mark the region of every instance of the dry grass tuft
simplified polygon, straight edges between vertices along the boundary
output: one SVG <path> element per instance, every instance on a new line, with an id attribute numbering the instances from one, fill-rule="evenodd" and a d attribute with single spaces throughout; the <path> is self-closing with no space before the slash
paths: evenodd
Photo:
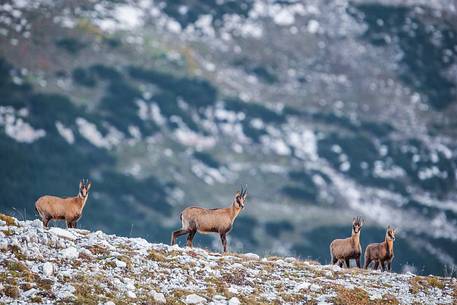
<path id="1" fill-rule="evenodd" d="M 438 277 L 430 276 L 426 277 L 420 276 L 415 276 L 409 280 L 410 287 L 409 291 L 412 293 L 416 294 L 423 290 L 434 288 L 442 289 L 446 286 L 445 285 L 442 280 L 441 281 Z"/>
<path id="2" fill-rule="evenodd" d="M 392 305 L 398 305 L 399 303 L 395 296 L 389 294 L 385 294 L 382 299 L 377 299 L 371 300 L 368 294 L 365 290 L 359 288 L 349 289 L 341 286 L 337 286 L 336 291 L 336 296 L 331 301 L 336 305 L 345 305 L 349 304 L 354 305 L 383 305 L 387 304 Z"/>
<path id="3" fill-rule="evenodd" d="M 148 259 L 160 262 L 162 262 L 166 261 L 166 259 L 164 255 L 160 252 L 155 250 L 151 250 L 147 253 L 149 254 L 145 257 Z"/>
<path id="4" fill-rule="evenodd" d="M 229 273 L 225 273 L 222 275 L 222 279 L 226 282 L 230 284 L 234 284 L 240 286 L 245 286 L 247 285 L 252 286 L 252 283 L 248 280 L 246 278 L 246 274 L 243 269 L 239 269 L 237 270 L 233 270 Z"/>
<path id="5" fill-rule="evenodd" d="M 20 295 L 20 291 L 18 287 L 16 286 L 6 286 L 3 291 L 3 293 L 7 296 L 11 298 L 18 298 Z"/>
<path id="6" fill-rule="evenodd" d="M 443 289 L 445 286 L 442 280 L 441 280 L 437 277 L 433 276 L 429 276 L 428 278 L 427 276 L 427 283 L 432 287 L 436 288 Z"/>
<path id="7" fill-rule="evenodd" d="M 364 290 L 359 288 L 350 289 L 342 287 L 343 286 L 338 286 L 336 290 L 336 297 L 333 298 L 332 301 L 335 305 L 344 305 L 348 304 L 359 305 L 366 305 L 371 304 L 370 301 L 368 293 Z"/>
<path id="8" fill-rule="evenodd" d="M 15 218 L 12 217 L 7 215 L 3 214 L 0 213 L 0 220 L 4 221 L 9 226 L 18 226 L 16 221 Z"/>
<path id="9" fill-rule="evenodd" d="M 94 255 L 105 255 L 109 254 L 109 252 L 106 248 L 99 245 L 94 245 L 88 248 L 88 250 Z"/>

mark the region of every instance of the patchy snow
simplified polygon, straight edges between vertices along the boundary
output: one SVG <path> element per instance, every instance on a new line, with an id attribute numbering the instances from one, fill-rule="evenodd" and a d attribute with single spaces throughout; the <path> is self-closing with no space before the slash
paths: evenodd
<path id="1" fill-rule="evenodd" d="M 199 29 L 205 34 L 211 37 L 213 37 L 215 36 L 215 32 L 213 27 L 212 24 L 212 16 L 208 14 L 209 15 L 202 15 L 197 19 L 195 23 L 195 27 Z"/>
<path id="2" fill-rule="evenodd" d="M 183 123 L 181 119 L 176 117 L 176 122 L 181 126 L 174 131 L 174 135 L 177 141 L 185 146 L 189 146 L 195 148 L 199 150 L 204 150 L 212 148 L 217 142 L 215 138 L 211 136 L 205 136 L 201 134 L 197 133 L 190 129 Z"/>
<path id="3" fill-rule="evenodd" d="M 143 25 L 144 23 L 144 11 L 142 8 L 128 4 L 122 4 L 115 5 L 113 10 L 109 10 L 101 4 L 100 4 L 95 8 L 106 17 L 98 19 L 96 19 L 95 22 L 103 31 L 112 32 L 118 30 L 132 30 Z M 108 12 L 110 16 L 106 16 Z"/>
<path id="4" fill-rule="evenodd" d="M 52 227 L 54 228 L 50 228 L 49 231 L 50 232 L 53 234 L 54 234 L 59 237 L 74 241 L 77 237 L 69 230 L 56 227 Z"/>
<path id="5" fill-rule="evenodd" d="M 285 132 L 287 135 L 287 142 L 290 146 L 294 148 L 295 155 L 299 158 L 304 159 L 317 160 L 319 157 L 317 151 L 317 140 L 315 135 L 313 131 L 308 129 L 301 125 L 300 131 L 290 130 L 287 127 Z"/>
<path id="6" fill-rule="evenodd" d="M 108 125 L 105 126 L 108 131 L 107 135 L 105 136 L 102 135 L 95 124 L 90 122 L 83 118 L 79 117 L 76 120 L 79 129 L 79 133 L 86 139 L 95 146 L 102 148 L 110 149 L 118 145 L 123 141 L 124 137 L 123 133 L 118 130 L 112 126 Z"/>
<path id="7" fill-rule="evenodd" d="M 75 138 L 73 133 L 71 129 L 64 126 L 60 121 L 56 121 L 55 126 L 56 124 L 56 128 L 59 133 L 69 144 L 73 144 L 75 142 Z"/>
<path id="8" fill-rule="evenodd" d="M 18 111 L 10 106 L 0 106 L 0 127 L 3 126 L 6 135 L 12 138 L 18 142 L 27 143 L 32 143 L 41 138 L 47 135 L 44 129 L 35 129 L 28 123 L 25 120 L 28 115 L 28 113 L 25 108 Z"/>

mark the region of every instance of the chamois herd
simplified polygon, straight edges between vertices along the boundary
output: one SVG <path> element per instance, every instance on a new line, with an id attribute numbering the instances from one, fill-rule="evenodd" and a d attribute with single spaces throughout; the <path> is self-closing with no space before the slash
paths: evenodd
<path id="1" fill-rule="evenodd" d="M 247 189 L 241 186 L 241 190 L 237 192 L 230 206 L 225 208 L 215 208 L 211 209 L 198 207 L 188 207 L 180 213 L 181 229 L 172 232 L 171 244 L 175 245 L 177 237 L 187 234 L 187 246 L 192 248 L 192 242 L 196 233 L 216 233 L 220 235 L 223 251 L 227 252 L 227 235 L 232 228 L 236 218 L 245 206 L 247 197 Z M 81 179 L 79 186 L 79 192 L 77 196 L 64 198 L 46 195 L 39 198 L 35 203 L 35 207 L 46 229 L 50 220 L 65 220 L 68 228 L 76 228 L 77 222 L 81 217 L 85 205 L 87 201 L 92 183 L 86 179 Z M 362 247 L 360 241 L 360 234 L 364 221 L 359 216 L 352 220 L 352 233 L 350 237 L 343 239 L 335 239 L 330 244 L 331 263 L 349 268 L 351 259 L 355 260 L 357 267 L 361 268 Z M 395 237 L 396 230 L 388 225 L 384 242 L 368 244 L 364 254 L 365 260 L 363 268 L 367 269 L 373 262 L 375 270 L 380 266 L 383 271 L 391 271 L 392 261 L 394 257 L 393 244 Z"/>

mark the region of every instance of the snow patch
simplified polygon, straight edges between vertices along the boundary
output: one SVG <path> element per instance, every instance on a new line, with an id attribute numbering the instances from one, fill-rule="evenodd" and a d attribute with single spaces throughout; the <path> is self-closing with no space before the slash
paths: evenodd
<path id="1" fill-rule="evenodd" d="M 60 121 L 56 121 L 55 125 L 58 132 L 69 144 L 73 144 L 75 142 L 75 138 L 73 133 L 71 129 L 64 126 Z"/>
<path id="2" fill-rule="evenodd" d="M 13 107 L 7 106 L 0 106 L 0 126 L 3 126 L 5 131 L 6 135 L 12 138 L 18 142 L 30 144 L 43 137 L 47 135 L 44 129 L 34 129 L 30 124 L 25 121 L 25 119 L 28 115 L 26 108 L 16 111 Z"/>
<path id="3" fill-rule="evenodd" d="M 91 143 L 95 146 L 102 148 L 110 149 L 118 145 L 123 141 L 124 137 L 123 133 L 118 130 L 112 126 L 108 125 L 105 127 L 109 130 L 105 138 L 98 130 L 95 124 L 90 122 L 83 118 L 79 117 L 76 120 L 79 130 L 80 134 Z"/>

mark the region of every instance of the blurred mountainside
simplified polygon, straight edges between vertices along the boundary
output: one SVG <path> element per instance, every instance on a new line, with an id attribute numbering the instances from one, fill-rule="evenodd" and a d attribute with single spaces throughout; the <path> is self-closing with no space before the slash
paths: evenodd
<path id="1" fill-rule="evenodd" d="M 169 242 L 171 232 L 179 227 L 179 210 L 194 203 L 207 207 L 229 206 L 240 185 L 248 184 L 248 201 L 229 236 L 230 249 L 272 255 L 295 255 L 328 263 L 330 240 L 350 236 L 352 216 L 362 215 L 366 223 L 361 232 L 362 246 L 383 240 L 387 224 L 400 228 L 395 245 L 394 271 L 450 275 L 457 261 L 457 200 L 456 181 L 457 153 L 457 5 L 455 1 L 277 1 L 46 1 L 6 0 L 0 8 L 0 211 L 33 220 L 35 199 L 44 194 L 63 196 L 77 195 L 79 178 L 90 178 L 94 184 L 79 227 L 130 236 L 139 236 L 155 242 Z M 219 249 L 219 239 L 197 235 L 195 245 Z"/>

